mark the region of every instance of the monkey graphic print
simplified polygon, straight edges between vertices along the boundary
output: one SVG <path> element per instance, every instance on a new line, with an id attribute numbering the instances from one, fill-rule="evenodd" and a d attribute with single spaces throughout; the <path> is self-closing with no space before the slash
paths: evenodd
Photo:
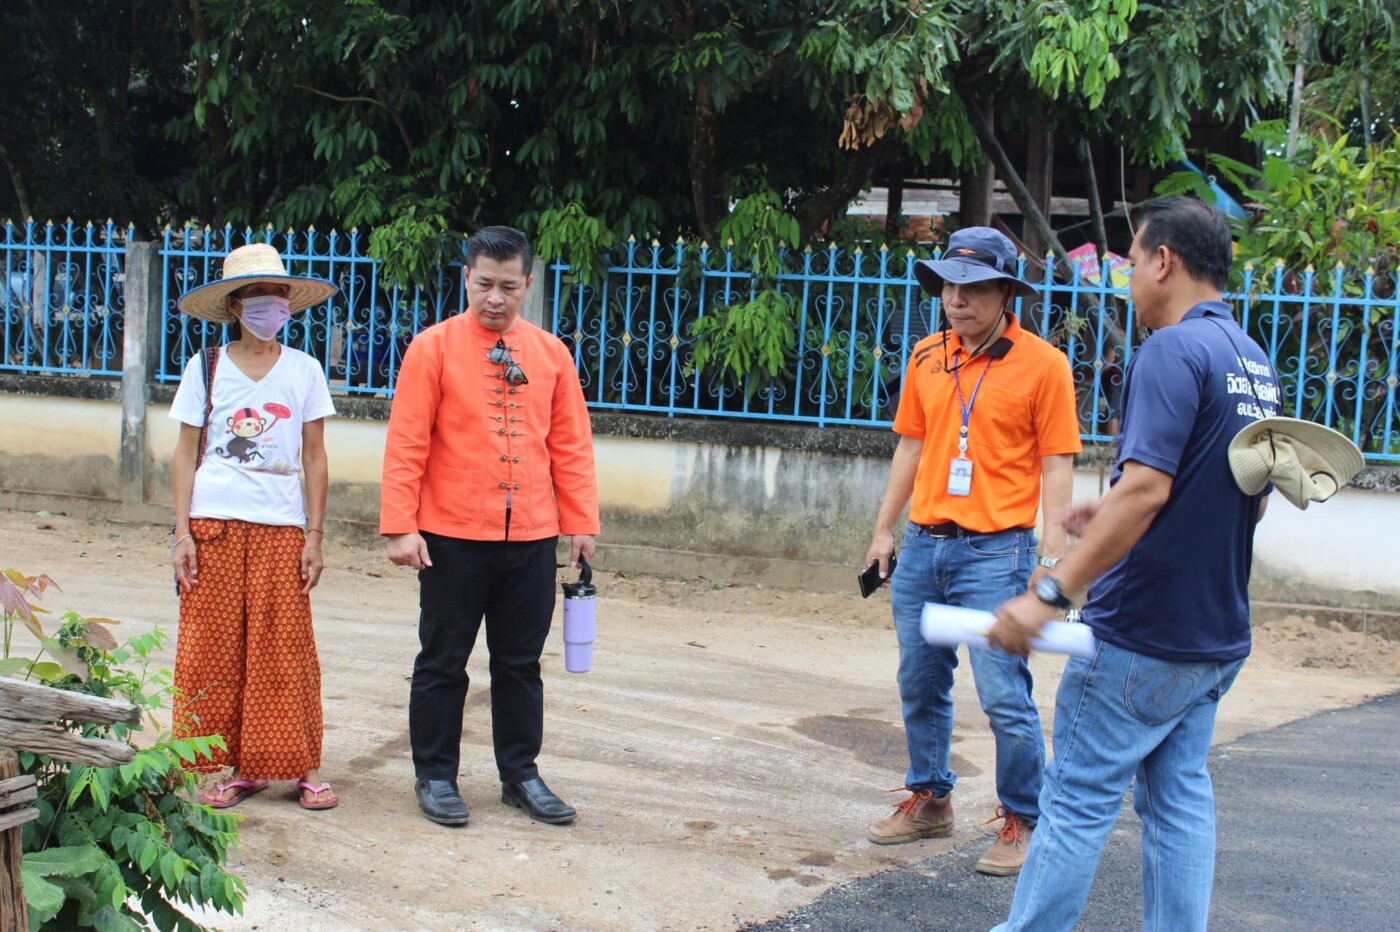
<path id="1" fill-rule="evenodd" d="M 246 521 L 270 525 L 305 525 L 301 483 L 301 440 L 304 423 L 334 414 L 334 408 L 321 364 L 311 356 L 284 346 L 271 370 L 261 379 L 253 382 L 224 354 L 215 370 L 213 404 L 203 462 L 197 471 L 191 506 L 191 517 Z M 202 425 L 205 401 L 203 362 L 198 354 L 188 364 L 171 408 L 171 418 L 195 426 Z"/>

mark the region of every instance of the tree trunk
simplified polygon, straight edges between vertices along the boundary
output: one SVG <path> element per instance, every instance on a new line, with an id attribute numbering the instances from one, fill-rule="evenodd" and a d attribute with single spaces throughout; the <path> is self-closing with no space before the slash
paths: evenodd
<path id="1" fill-rule="evenodd" d="M 1301 120 L 1302 101 L 1305 79 L 1305 60 L 1309 53 L 1312 45 L 1312 22 L 1306 11 L 1300 13 L 1295 29 L 1297 38 L 1296 49 L 1298 58 L 1295 64 L 1291 94 L 1288 135 L 1285 156 L 1291 159 L 1296 152 Z"/>
<path id="2" fill-rule="evenodd" d="M 959 223 L 961 227 L 980 226 L 990 226 L 994 211 L 993 200 L 996 176 L 994 164 L 988 158 L 977 169 L 964 172 L 960 178 Z"/>
<path id="3" fill-rule="evenodd" d="M 28 932 L 27 912 L 20 874 L 22 825 L 0 832 L 0 932 Z M 10 750 L 0 749 L 0 781 L 18 776 L 21 772 L 17 756 Z"/>
<path id="4" fill-rule="evenodd" d="M 1082 137 L 1079 141 L 1079 152 L 1087 175 L 1087 197 L 1095 241 L 1100 253 L 1106 252 L 1108 248 L 1105 218 L 1103 213 L 1102 204 L 1091 147 L 1087 138 Z"/>
<path id="5" fill-rule="evenodd" d="M 1363 40 L 1361 48 L 1362 60 L 1358 81 L 1359 85 L 1358 89 L 1363 138 L 1363 153 L 1368 159 L 1373 141 L 1372 134 L 1371 81 L 1369 63 L 1365 56 L 1369 53 L 1366 44 Z"/>
<path id="6" fill-rule="evenodd" d="M 961 227 L 990 226 L 994 210 L 993 201 L 996 175 L 994 165 L 988 153 L 984 152 L 984 159 L 977 168 L 963 172 L 960 178 L 959 219 Z M 974 101 L 974 105 L 980 108 L 985 119 L 990 123 L 993 117 L 991 97 L 983 96 Z"/>
<path id="7" fill-rule="evenodd" d="M 1050 250 L 1061 260 L 1068 264 L 1066 251 L 1022 181 L 996 137 L 991 123 L 978 108 L 966 107 L 973 127 L 985 152 L 990 156 L 1026 220 L 1039 234 Z"/>
<path id="8" fill-rule="evenodd" d="M 196 60 L 197 74 L 201 87 L 212 78 L 213 70 L 212 58 L 208 51 L 211 41 L 210 30 L 202 8 L 202 0 L 174 0 L 178 12 L 187 22 L 191 37 L 205 52 Z M 224 117 L 224 108 L 220 106 L 205 107 L 205 121 L 202 129 L 209 135 L 208 148 L 209 158 L 215 161 L 217 169 L 225 167 L 228 151 L 229 129 Z M 225 201 L 216 188 L 210 196 L 210 203 L 203 205 L 206 219 L 215 226 L 221 225 L 226 214 Z"/>
<path id="9" fill-rule="evenodd" d="M 792 211 L 798 222 L 802 243 L 810 240 L 826 221 L 849 204 L 868 184 L 875 173 L 899 157 L 903 147 L 893 132 L 868 147 L 857 150 L 841 175 L 828 187 L 795 205 Z"/>
<path id="10" fill-rule="evenodd" d="M 23 173 L 19 165 L 5 146 L 3 139 L 0 139 L 0 162 L 4 163 L 9 174 L 19 208 L 20 219 L 25 219 L 33 216 L 32 204 Z"/>
<path id="11" fill-rule="evenodd" d="M 696 214 L 697 225 L 704 240 L 717 246 L 717 228 L 725 213 L 722 208 L 720 194 L 717 190 L 716 167 L 715 163 L 717 150 L 716 127 L 718 116 L 709 86 L 703 83 L 697 87 L 689 159 L 689 167 L 692 180 L 692 193 Z"/>
<path id="12" fill-rule="evenodd" d="M 893 173 L 888 182 L 886 214 L 883 233 L 887 239 L 894 239 L 898 237 L 901 224 L 902 206 L 904 191 L 904 181 L 903 162 L 896 165 Z"/>
<path id="13" fill-rule="evenodd" d="M 1042 112 L 1033 119 L 1028 134 L 1028 146 L 1026 172 L 1026 187 L 1032 199 L 1044 216 L 1049 217 L 1053 179 L 1053 158 L 1054 138 L 1053 127 L 1047 116 Z M 1038 258 L 1044 257 L 1049 241 L 1042 238 L 1037 230 L 1032 228 L 1023 230 L 1023 236 L 1026 248 Z"/>

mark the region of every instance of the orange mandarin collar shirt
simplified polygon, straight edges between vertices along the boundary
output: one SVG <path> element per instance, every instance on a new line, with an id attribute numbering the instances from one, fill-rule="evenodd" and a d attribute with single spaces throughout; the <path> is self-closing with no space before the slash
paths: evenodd
<path id="1" fill-rule="evenodd" d="M 537 540 L 559 535 L 597 535 L 600 525 L 591 426 L 573 359 L 560 339 L 521 318 L 504 334 L 486 329 L 467 311 L 424 330 L 409 345 L 400 370 L 391 409 L 383 467 L 380 521 L 381 536 L 423 531 L 469 540 Z M 487 353 L 502 338 L 529 383 L 513 387 L 503 377 L 505 366 L 490 363 Z"/>

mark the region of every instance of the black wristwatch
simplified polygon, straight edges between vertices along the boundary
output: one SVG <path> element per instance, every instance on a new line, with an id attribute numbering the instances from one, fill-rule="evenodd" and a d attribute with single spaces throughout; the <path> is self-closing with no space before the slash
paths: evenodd
<path id="1" fill-rule="evenodd" d="M 1070 598 L 1065 595 L 1058 580 L 1054 576 L 1046 574 L 1034 582 L 1033 591 L 1034 595 L 1045 604 L 1059 610 L 1069 609 L 1072 604 Z"/>

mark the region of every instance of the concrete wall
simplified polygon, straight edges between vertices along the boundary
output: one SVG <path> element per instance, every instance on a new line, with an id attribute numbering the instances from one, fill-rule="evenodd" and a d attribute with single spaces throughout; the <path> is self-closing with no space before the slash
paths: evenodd
<path id="1" fill-rule="evenodd" d="M 847 589 L 869 542 L 869 529 L 883 490 L 894 437 L 881 431 L 815 429 L 599 414 L 593 417 L 603 519 L 603 567 L 822 589 Z M 164 522 L 169 520 L 169 463 L 177 426 L 167 415 L 171 388 L 156 385 L 144 412 L 140 503 L 121 503 L 118 477 L 123 415 L 118 393 L 91 382 L 78 391 L 73 380 L 0 378 L 0 506 Z M 1370 469 L 1332 501 L 1301 512 L 1276 496 L 1258 533 L 1254 586 L 1258 616 L 1304 610 L 1322 619 L 1338 618 L 1355 627 L 1400 631 L 1400 565 L 1387 533 L 1400 525 L 1400 470 Z M 332 479 L 329 524 L 335 533 L 372 537 L 377 523 L 378 483 L 388 404 L 382 399 L 343 399 L 326 432 Z M 1098 496 L 1106 477 L 1086 459 L 1076 476 L 1076 498 Z"/>

